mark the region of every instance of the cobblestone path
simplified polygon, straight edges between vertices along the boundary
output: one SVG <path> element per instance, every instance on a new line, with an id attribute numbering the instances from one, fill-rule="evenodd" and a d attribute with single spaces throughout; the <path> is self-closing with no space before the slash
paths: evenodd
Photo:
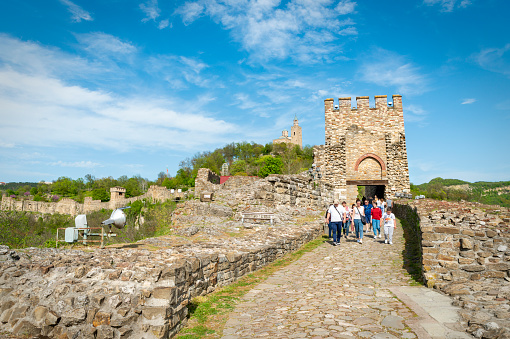
<path id="1" fill-rule="evenodd" d="M 418 316 L 390 290 L 400 286 L 409 286 L 410 278 L 402 267 L 402 251 L 405 246 L 400 225 L 395 231 L 393 245 L 384 244 L 384 238 L 375 240 L 372 234 L 365 235 L 363 244 L 358 244 L 352 236 L 337 246 L 327 243 L 308 253 L 292 264 L 280 270 L 246 294 L 230 315 L 223 332 L 223 339 L 254 338 L 261 337 L 272 338 L 432 338 L 428 334 L 422 333 L 413 326 Z"/>

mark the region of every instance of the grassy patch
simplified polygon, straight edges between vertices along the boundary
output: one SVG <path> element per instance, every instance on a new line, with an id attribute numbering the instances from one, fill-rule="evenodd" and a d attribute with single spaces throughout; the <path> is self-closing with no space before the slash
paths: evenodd
<path id="1" fill-rule="evenodd" d="M 304 245 L 297 251 L 290 253 L 259 270 L 243 277 L 235 283 L 214 292 L 206 296 L 194 298 L 188 306 L 190 317 L 187 325 L 176 337 L 182 339 L 190 339 L 217 338 L 221 337 L 223 327 L 228 318 L 228 313 L 234 309 L 237 302 L 244 295 L 256 285 L 264 281 L 275 272 L 297 260 L 304 254 L 313 250 L 327 241 L 327 237 L 322 236 Z"/>

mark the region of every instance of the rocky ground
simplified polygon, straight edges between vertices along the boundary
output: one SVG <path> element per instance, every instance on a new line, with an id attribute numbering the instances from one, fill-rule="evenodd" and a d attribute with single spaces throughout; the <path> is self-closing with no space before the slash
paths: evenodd
<path id="1" fill-rule="evenodd" d="M 365 236 L 363 245 L 358 244 L 353 238 L 343 239 L 340 247 L 326 244 L 306 255 L 296 262 L 273 275 L 264 283 L 256 287 L 246 295 L 231 315 L 223 332 L 225 339 L 256 338 L 387 338 L 471 338 L 465 331 L 467 323 L 459 318 L 456 308 L 450 306 L 452 301 L 447 297 L 424 287 L 417 287 L 437 295 L 435 304 L 432 309 L 443 306 L 445 298 L 448 309 L 437 316 L 442 319 L 429 321 L 428 325 L 419 326 L 419 321 L 425 322 L 423 316 L 416 313 L 424 313 L 426 317 L 428 312 L 410 302 L 402 302 L 406 294 L 398 291 L 413 283 L 406 271 L 402 268 L 402 256 L 403 246 L 402 231 L 399 226 L 396 231 L 394 245 L 385 244 L 383 239 L 373 239 L 371 234 Z"/>

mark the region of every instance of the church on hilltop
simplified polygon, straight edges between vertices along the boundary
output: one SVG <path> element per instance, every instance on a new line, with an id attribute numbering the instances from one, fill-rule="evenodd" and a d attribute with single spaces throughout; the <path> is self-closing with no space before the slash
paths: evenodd
<path id="1" fill-rule="evenodd" d="M 282 135 L 278 138 L 273 140 L 273 144 L 282 143 L 287 143 L 289 147 L 290 146 L 297 145 L 302 149 L 302 130 L 298 123 L 298 120 L 296 114 L 293 121 L 293 125 L 291 128 L 291 134 L 289 137 L 289 132 L 285 128 L 282 132 Z"/>

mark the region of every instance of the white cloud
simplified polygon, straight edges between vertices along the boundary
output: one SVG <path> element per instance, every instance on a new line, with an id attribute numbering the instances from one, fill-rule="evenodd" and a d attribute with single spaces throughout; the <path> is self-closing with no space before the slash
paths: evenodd
<path id="1" fill-rule="evenodd" d="M 477 101 L 475 100 L 477 99 L 471 98 L 467 98 L 463 100 L 461 104 L 463 105 L 467 104 L 471 104 Z"/>
<path id="2" fill-rule="evenodd" d="M 428 78 L 420 72 L 420 68 L 405 59 L 406 58 L 395 53 L 382 49 L 376 49 L 365 61 L 361 66 L 359 72 L 363 81 L 385 87 L 394 87 L 401 94 L 405 94 L 410 95 L 422 93 L 428 90 Z"/>
<path id="3" fill-rule="evenodd" d="M 199 0 L 192 2 L 188 2 L 179 8 L 176 13 L 181 15 L 184 24 L 189 25 L 202 16 L 207 15 L 226 29 L 231 31 L 233 36 L 251 56 L 252 60 L 265 61 L 272 59 L 285 59 L 289 57 L 303 63 L 314 63 L 326 60 L 330 60 L 330 56 L 340 50 L 338 41 L 342 36 L 358 34 L 352 21 L 346 20 L 340 21 L 337 16 L 354 13 L 356 2 L 345 0 L 338 3 L 335 10 L 334 2 L 330 0 L 292 0 L 285 4 L 278 0 L 257 1 L 253 0 L 228 1 L 212 0 Z"/>
<path id="4" fill-rule="evenodd" d="M 356 2 L 353 2 L 349 0 L 341 0 L 337 5 L 335 9 L 339 14 L 344 15 L 354 13 L 355 11 Z"/>
<path id="5" fill-rule="evenodd" d="M 474 60 L 484 69 L 494 72 L 503 74 L 510 78 L 510 42 L 501 48 L 490 48 L 482 50 L 481 52 L 473 56 Z"/>
<path id="6" fill-rule="evenodd" d="M 102 165 L 98 163 L 95 163 L 90 161 L 86 161 L 68 162 L 59 161 L 57 162 L 53 162 L 48 165 L 55 166 L 68 167 L 83 168 L 87 168 L 102 167 Z"/>
<path id="7" fill-rule="evenodd" d="M 425 126 L 425 124 L 423 124 L 424 120 L 426 119 L 428 114 L 421 106 L 413 104 L 410 104 L 405 106 L 404 113 L 405 122 L 419 122 L 421 126 Z"/>
<path id="8" fill-rule="evenodd" d="M 14 143 L 2 141 L 0 139 L 0 148 L 15 148 L 15 144 Z"/>
<path id="9" fill-rule="evenodd" d="M 146 17 L 142 19 L 142 22 L 146 22 L 150 20 L 151 20 L 155 21 L 160 15 L 160 9 L 159 9 L 157 0 L 150 0 L 145 3 L 140 4 L 139 6 L 146 16 Z"/>
<path id="10" fill-rule="evenodd" d="M 355 27 L 349 27 L 341 30 L 340 30 L 338 34 L 343 36 L 356 35 L 359 33 Z"/>
<path id="11" fill-rule="evenodd" d="M 180 56 L 163 55 L 149 58 L 146 66 L 146 70 L 148 73 L 157 75 L 167 81 L 175 89 L 185 89 L 192 85 L 205 88 L 212 87 L 223 87 L 222 83 L 213 75 L 203 75 L 203 71 L 210 67 L 209 66 L 196 58 L 191 58 Z"/>
<path id="12" fill-rule="evenodd" d="M 161 29 L 159 30 L 169 27 L 171 28 L 172 26 L 169 22 L 169 20 L 168 19 L 164 19 L 163 21 L 162 19 L 158 25 L 158 29 Z"/>
<path id="13" fill-rule="evenodd" d="M 440 5 L 441 7 L 441 11 L 446 12 L 451 12 L 455 9 L 460 8 L 465 8 L 473 3 L 469 0 L 424 0 L 423 3 L 430 6 L 436 5 Z"/>
<path id="14" fill-rule="evenodd" d="M 188 25 L 192 23 L 196 20 L 203 14 L 204 10 L 204 5 L 201 4 L 196 2 L 188 2 L 176 10 L 176 13 L 182 15 L 183 24 Z"/>
<path id="15" fill-rule="evenodd" d="M 233 124 L 205 115 L 201 107 L 215 98 L 205 95 L 202 99 L 189 102 L 167 98 L 152 97 L 141 94 L 118 95 L 100 90 L 91 90 L 77 84 L 70 84 L 56 72 L 50 72 L 51 68 L 46 66 L 65 59 L 63 54 L 50 51 L 43 47 L 0 36 L 0 42 L 5 41 L 23 51 L 29 49 L 42 55 L 34 54 L 33 58 L 39 61 L 40 70 L 32 65 L 33 59 L 29 58 L 13 62 L 14 56 L 20 54 L 20 50 L 4 51 L 0 52 L 0 115 L 2 119 L 0 126 L 0 134 L 4 140 L 21 147 L 29 146 L 74 147 L 82 146 L 91 148 L 120 150 L 161 148 L 166 149 L 196 149 L 205 144 L 222 142 L 239 129 Z M 182 59 L 192 73 L 201 71 L 206 67 L 198 61 Z"/>
<path id="16" fill-rule="evenodd" d="M 101 32 L 92 32 L 94 33 L 78 34 L 76 35 L 77 39 L 82 45 L 84 49 L 89 53 L 95 56 L 113 56 L 119 58 L 119 55 L 122 56 L 134 53 L 137 51 L 137 48 L 130 43 L 121 41 L 120 39 L 112 35 Z"/>
<path id="17" fill-rule="evenodd" d="M 69 0 L 60 0 L 60 2 L 67 6 L 72 15 L 72 20 L 75 22 L 80 22 L 83 20 L 88 21 L 92 21 L 93 19 L 89 13 L 74 3 Z"/>

